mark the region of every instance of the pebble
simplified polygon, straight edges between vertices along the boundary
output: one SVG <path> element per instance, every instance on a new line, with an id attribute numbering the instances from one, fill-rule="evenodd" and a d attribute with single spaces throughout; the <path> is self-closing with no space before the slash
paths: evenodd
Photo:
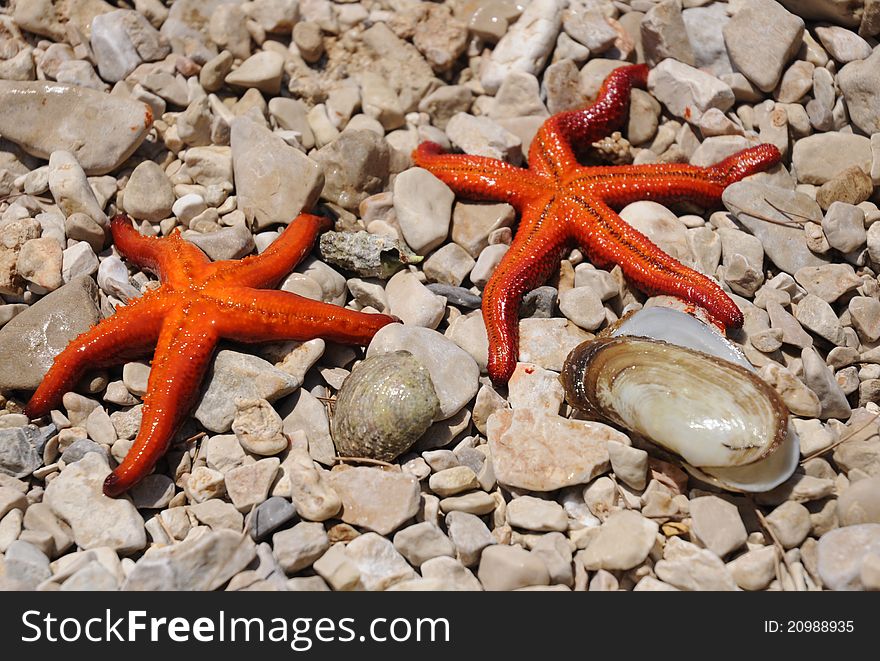
<path id="1" fill-rule="evenodd" d="M 811 347 L 802 348 L 801 358 L 803 363 L 804 373 L 803 379 L 806 385 L 819 397 L 821 408 L 820 418 L 838 418 L 845 419 L 849 417 L 851 409 L 845 395 L 834 377 L 833 373 L 816 351 Z"/>
<path id="2" fill-rule="evenodd" d="M 4 109 L 0 122 L 0 133 L 28 153 L 47 160 L 52 152 L 69 150 L 88 175 L 104 174 L 120 166 L 143 141 L 152 125 L 153 118 L 151 110 L 143 103 L 85 88 L 62 83 L 40 81 L 22 82 L 0 81 L 0 104 Z"/>
<path id="3" fill-rule="evenodd" d="M 314 159 L 322 168 L 324 175 L 324 184 L 322 197 L 350 210 L 356 210 L 359 204 L 372 194 L 381 192 L 387 183 L 389 174 L 390 153 L 388 144 L 382 137 L 371 131 L 349 129 L 342 132 L 337 139 L 324 146 L 314 154 Z"/>
<path id="4" fill-rule="evenodd" d="M 795 279 L 809 294 L 817 297 L 828 303 L 832 303 L 848 292 L 852 291 L 862 284 L 861 279 L 856 276 L 852 266 L 845 264 L 828 264 L 816 267 L 804 267 L 795 273 Z M 798 303 L 799 308 L 805 299 Z"/>
<path id="5" fill-rule="evenodd" d="M 455 557 L 455 547 L 448 537 L 434 524 L 424 521 L 398 531 L 394 536 L 393 543 L 396 550 L 404 556 L 409 563 L 415 567 L 420 567 L 428 560 L 439 557 Z"/>
<path id="6" fill-rule="evenodd" d="M 253 252 L 255 246 L 253 236 L 245 224 L 241 223 L 204 234 L 189 230 L 183 232 L 183 238 L 198 247 L 213 261 L 239 259 Z"/>
<path id="7" fill-rule="evenodd" d="M 787 501 L 775 509 L 766 517 L 767 523 L 779 541 L 785 549 L 793 548 L 799 546 L 809 534 L 811 527 L 809 511 L 803 505 L 791 501 Z"/>
<path id="8" fill-rule="evenodd" d="M 545 409 L 551 413 L 558 413 L 564 398 L 564 393 L 557 373 L 528 363 L 518 363 L 508 383 L 508 403 L 512 409 L 525 408 Z"/>
<path id="9" fill-rule="evenodd" d="M 408 351 L 416 357 L 428 370 L 441 406 L 441 419 L 447 419 L 459 412 L 475 395 L 479 386 L 479 368 L 473 358 L 456 344 L 435 331 L 427 328 L 411 327 L 400 324 L 389 324 L 376 333 L 367 350 L 367 357 L 401 350 Z"/>
<path id="10" fill-rule="evenodd" d="M 745 590 L 751 591 L 764 590 L 776 576 L 777 551 L 772 545 L 751 550 L 739 556 L 726 565 L 737 586 Z"/>
<path id="11" fill-rule="evenodd" d="M 147 476 L 131 490 L 132 501 L 137 509 L 162 509 L 167 507 L 175 494 L 175 485 L 169 477 L 159 474 L 152 474 Z"/>
<path id="12" fill-rule="evenodd" d="M 667 0 L 653 6 L 646 14 L 639 29 L 646 60 L 650 66 L 654 66 L 666 58 L 671 58 L 694 67 L 696 62 L 694 50 L 691 45 L 683 17 L 681 4 L 671 0 Z"/>
<path id="13" fill-rule="evenodd" d="M 515 410 L 501 409 L 490 415 L 487 424 L 487 437 L 497 480 L 504 485 L 536 491 L 552 491 L 563 487 L 586 483 L 609 469 L 609 460 L 606 442 L 629 443 L 626 436 L 601 423 L 566 419 L 542 409 L 520 408 Z"/>
<path id="14" fill-rule="evenodd" d="M 445 556 L 440 556 L 427 561 L 420 567 L 424 579 L 440 581 L 444 590 L 475 591 L 479 591 L 483 589 L 476 577 L 458 561 Z"/>
<path id="15" fill-rule="evenodd" d="M 282 433 L 282 419 L 268 401 L 264 399 L 240 399 L 235 402 L 238 410 L 232 423 L 231 428 L 242 447 L 245 451 L 262 456 L 270 456 L 275 455 L 288 448 L 288 440 Z"/>
<path id="16" fill-rule="evenodd" d="M 416 253 L 424 254 L 441 245 L 448 235 L 454 194 L 446 185 L 429 172 L 421 168 L 411 168 L 398 175 L 395 179 L 393 189 L 394 210 L 405 241 Z"/>
<path id="17" fill-rule="evenodd" d="M 695 591 L 732 591 L 738 588 L 725 564 L 713 553 L 676 537 L 672 537 L 667 542 L 662 559 L 655 564 L 655 572 L 661 580 L 682 590 Z"/>
<path id="18" fill-rule="evenodd" d="M 390 541 L 373 532 L 369 532 L 358 537 L 349 543 L 345 549 L 345 554 L 348 559 L 356 568 L 359 573 L 361 583 L 367 591 L 382 591 L 399 582 L 416 578 L 417 574 L 398 551 L 394 547 Z"/>
<path id="19" fill-rule="evenodd" d="M 873 342 L 880 338 L 880 301 L 874 298 L 862 296 L 855 296 L 849 301 L 848 308 L 852 322 L 852 325 L 857 331 L 862 339 L 868 342 Z"/>
<path id="20" fill-rule="evenodd" d="M 801 44 L 804 31 L 804 20 L 790 13 L 774 0 L 748 0 L 739 4 L 738 9 L 722 29 L 731 63 L 757 87 L 764 92 L 770 92 L 779 82 L 784 68 L 797 52 Z"/>
<path id="21" fill-rule="evenodd" d="M 561 372 L 565 358 L 577 345 L 594 337 L 563 318 L 532 318 L 520 320 L 519 361 L 534 363 L 545 369 Z"/>
<path id="22" fill-rule="evenodd" d="M 493 545 L 485 549 L 482 554 L 477 575 L 485 590 L 490 591 L 502 591 L 513 590 L 529 586 L 548 585 L 550 580 L 548 569 L 539 557 L 518 546 Z"/>
<path id="23" fill-rule="evenodd" d="M 467 154 L 504 160 L 516 164 L 522 159 L 522 143 L 521 139 L 488 117 L 477 117 L 468 113 L 459 112 L 450 119 L 446 127 L 446 133 L 452 143 Z"/>
<path id="24" fill-rule="evenodd" d="M 92 276 L 97 272 L 99 265 L 99 261 L 92 248 L 87 242 L 79 242 L 66 249 L 62 253 L 62 259 L 61 274 L 63 282 L 67 283 L 79 277 L 86 276 Z"/>
<path id="25" fill-rule="evenodd" d="M 868 477 L 851 484 L 837 499 L 837 514 L 841 526 L 849 526 L 861 524 L 880 523 L 880 488 L 880 477 Z"/>
<path id="26" fill-rule="evenodd" d="M 606 320 L 606 312 L 602 301 L 595 291 L 586 287 L 577 287 L 564 291 L 559 296 L 559 309 L 568 319 L 584 330 L 591 331 L 598 329 Z"/>
<path id="27" fill-rule="evenodd" d="M 814 254 L 807 246 L 803 230 L 799 227 L 786 226 L 778 223 L 790 223 L 789 219 L 777 209 L 783 209 L 789 214 L 794 214 L 820 224 L 822 219 L 821 210 L 814 200 L 805 194 L 751 181 L 741 181 L 728 186 L 722 195 L 723 205 L 755 236 L 761 241 L 765 254 L 780 270 L 791 274 L 806 266 L 819 266 L 827 262 L 827 258 Z M 764 218 L 769 218 L 776 222 L 767 222 Z"/>
<path id="28" fill-rule="evenodd" d="M 851 205 L 855 205 L 865 201 L 870 197 L 873 191 L 873 184 L 870 176 L 858 166 L 851 166 L 836 175 L 831 179 L 823 184 L 816 192 L 816 199 L 822 209 L 829 210 L 835 203 L 847 203 Z"/>
<path id="29" fill-rule="evenodd" d="M 645 488 L 647 482 L 648 454 L 643 450 L 619 443 L 606 443 L 609 456 L 611 468 L 617 478 L 632 489 L 641 490 Z"/>
<path id="30" fill-rule="evenodd" d="M 305 446 L 293 445 L 281 466 L 284 474 L 279 483 L 286 481 L 288 490 L 299 515 L 304 519 L 314 521 L 324 521 L 336 515 L 342 506 L 342 502 L 338 494 L 334 491 L 326 474 L 315 467 L 314 463 Z M 304 441 L 304 434 L 300 432 L 294 435 Z"/>
<path id="31" fill-rule="evenodd" d="M 220 434 L 230 430 L 237 411 L 235 397 L 246 399 L 262 399 L 274 401 L 294 391 L 301 384 L 296 378 L 284 371 L 274 367 L 271 363 L 252 355 L 239 353 L 229 350 L 220 350 L 214 360 L 213 369 L 207 380 L 207 386 L 194 412 L 196 419 L 209 430 Z"/>
<path id="32" fill-rule="evenodd" d="M 649 72 L 648 85 L 650 92 L 674 115 L 696 123 L 708 109 L 715 108 L 726 112 L 734 103 L 734 95 L 730 87 L 710 74 L 673 59 L 666 59 Z"/>
<path id="33" fill-rule="evenodd" d="M 856 166 L 866 172 L 871 171 L 872 157 L 870 139 L 861 135 L 834 132 L 816 134 L 796 140 L 792 152 L 792 164 L 799 182 L 820 185 L 826 183 L 848 168 Z"/>
<path id="34" fill-rule="evenodd" d="M 235 69 L 226 75 L 225 82 L 233 86 L 245 88 L 254 88 L 267 94 L 275 95 L 279 94 L 284 63 L 284 56 L 274 51 L 267 50 L 256 53 L 245 60 Z"/>
<path id="35" fill-rule="evenodd" d="M 103 481 L 110 472 L 106 459 L 97 453 L 88 453 L 76 463 L 68 466 L 46 487 L 45 500 L 56 515 L 70 525 L 76 545 L 86 549 L 107 546 L 124 555 L 136 552 L 146 546 L 146 537 L 143 520 L 131 502 L 125 499 L 111 499 L 102 494 Z"/>
<path id="36" fill-rule="evenodd" d="M 621 510 L 611 514 L 600 528 L 581 556 L 582 565 L 589 570 L 624 570 L 636 567 L 644 562 L 654 545 L 659 526 L 655 521 L 643 517 L 637 512 L 630 510 Z"/>
<path id="37" fill-rule="evenodd" d="M 83 276 L 73 280 L 38 301 L 0 328 L 0 390 L 32 390 L 37 387 L 58 353 L 73 339 L 99 321 L 101 317 L 97 304 L 98 297 L 97 288 L 91 278 Z"/>
<path id="38" fill-rule="evenodd" d="M 193 532 L 183 542 L 155 550 L 143 556 L 134 566 L 126 577 L 123 589 L 130 591 L 174 591 L 183 590 L 196 591 L 215 590 L 222 586 L 231 578 L 250 564 L 256 556 L 256 546 L 251 538 L 229 530 Z"/>
<path id="39" fill-rule="evenodd" d="M 330 542 L 322 524 L 320 523 L 301 522 L 290 529 L 275 534 L 272 539 L 273 553 L 282 569 L 288 574 L 293 574 L 310 566 L 330 548 Z"/>
<path id="40" fill-rule="evenodd" d="M 876 109 L 880 100 L 880 78 L 878 72 L 878 63 L 880 63 L 880 53 L 875 50 L 872 54 L 864 59 L 857 59 L 842 67 L 836 79 L 846 104 L 852 123 L 868 135 L 880 132 L 880 120 L 877 116 Z"/>
<path id="41" fill-rule="evenodd" d="M 832 590 L 859 590 L 863 588 L 860 578 L 862 566 L 871 555 L 880 555 L 880 524 L 868 523 L 835 529 L 823 535 L 819 540 L 817 552 L 817 567 L 824 586 Z"/>
<path id="42" fill-rule="evenodd" d="M 331 486 L 341 499 L 343 507 L 341 517 L 344 522 L 374 531 L 385 536 L 398 528 L 417 513 L 419 504 L 419 491 L 418 480 L 411 475 L 401 472 L 393 472 L 371 467 L 354 467 L 343 470 L 335 470 L 331 472 L 329 480 Z"/>
<path id="43" fill-rule="evenodd" d="M 286 224 L 296 217 L 300 211 L 313 207 L 325 182 L 321 167 L 298 150 L 286 144 L 282 139 L 246 117 L 239 117 L 232 121 L 230 142 L 231 146 L 238 207 L 244 212 L 247 219 L 255 223 L 255 229 L 260 230 L 277 223 Z"/>
<path id="44" fill-rule="evenodd" d="M 186 492 L 190 500 L 196 503 L 202 503 L 211 499 L 222 497 L 226 492 L 225 477 L 223 473 L 203 466 L 196 466 L 192 471 L 186 482 Z"/>
<path id="45" fill-rule="evenodd" d="M 31 287 L 40 293 L 44 293 L 56 290 L 63 284 L 62 270 L 63 262 L 63 256 L 61 247 L 55 239 L 47 238 L 30 239 L 22 246 L 18 256 L 16 267 L 18 274 L 30 283 Z"/>
<path id="46" fill-rule="evenodd" d="M 558 0 L 535 0 L 527 6 L 520 17 L 499 40 L 480 76 L 480 81 L 484 89 L 489 93 L 496 92 L 510 72 L 521 71 L 537 75 L 543 67 L 554 46 L 562 24 L 563 3 Z"/>
<path id="47" fill-rule="evenodd" d="M 275 457 L 271 457 L 230 469 L 224 474 L 226 490 L 234 506 L 241 512 L 248 512 L 253 507 L 265 501 L 277 474 L 281 461 Z"/>
<path id="48" fill-rule="evenodd" d="M 240 512 L 230 503 L 221 500 L 216 497 L 199 503 L 188 506 L 188 511 L 199 522 L 208 526 L 213 530 L 231 530 L 237 533 L 241 532 L 244 518 Z"/>
<path id="49" fill-rule="evenodd" d="M 855 32 L 839 26 L 820 26 L 815 29 L 816 35 L 824 48 L 835 60 L 843 64 L 857 60 L 865 60 L 872 54 L 872 47 Z"/>
<path id="50" fill-rule="evenodd" d="M 297 516 L 296 509 L 290 500 L 277 496 L 272 496 L 256 507 L 250 515 L 248 532 L 255 541 L 261 541 L 283 526 L 294 520 Z"/>
<path id="51" fill-rule="evenodd" d="M 448 243 L 437 250 L 424 262 L 423 269 L 427 280 L 457 287 L 464 281 L 475 265 L 475 260 L 461 247 L 455 243 Z"/>
<path id="52" fill-rule="evenodd" d="M 488 245 L 481 251 L 469 276 L 472 283 L 477 287 L 484 288 L 509 249 L 509 246 L 503 243 Z"/>
<path id="53" fill-rule="evenodd" d="M 703 545 L 718 556 L 722 558 L 743 546 L 746 542 L 747 535 L 746 530 L 736 506 L 716 496 L 703 496 L 690 500 L 689 508 L 693 522 L 692 527 L 693 532 Z"/>
<path id="54" fill-rule="evenodd" d="M 327 582 L 334 591 L 351 591 L 357 589 L 360 583 L 360 573 L 357 567 L 347 556 L 345 552 L 345 543 L 336 543 L 331 546 L 321 557 L 314 562 L 313 567 L 314 571 Z"/>
<path id="55" fill-rule="evenodd" d="M 822 221 L 822 228 L 825 236 L 830 246 L 844 253 L 849 253 L 866 244 L 867 238 L 864 221 L 864 212 L 858 207 L 844 201 L 834 201 L 828 206 L 827 211 Z M 856 168 L 858 172 L 863 174 L 861 170 Z"/>
<path id="56" fill-rule="evenodd" d="M 446 310 L 446 302 L 444 298 L 433 293 L 422 284 L 414 273 L 406 270 L 396 273 L 387 283 L 385 289 L 391 314 L 398 317 L 405 325 L 433 329 L 438 326 Z"/>
<path id="57" fill-rule="evenodd" d="M 487 547 L 497 543 L 491 532 L 479 517 L 471 513 L 460 511 L 451 511 L 446 516 L 445 521 L 449 537 L 454 545 L 460 560 L 466 567 L 475 566 L 479 561 L 483 550 Z"/>
<path id="58" fill-rule="evenodd" d="M 84 171 L 74 154 L 66 151 L 54 151 L 49 158 L 48 184 L 52 195 L 65 217 L 69 217 L 75 213 L 83 213 L 103 227 L 107 226 L 108 220 L 91 187 Z"/>
<path id="59" fill-rule="evenodd" d="M 515 214 L 513 207 L 508 204 L 477 204 L 462 202 L 457 202 L 453 208 L 451 237 L 454 242 L 463 248 L 474 258 L 478 258 L 485 247 L 489 246 L 488 239 L 489 235 L 496 230 L 505 227 L 510 227 L 514 224 Z"/>
<path id="60" fill-rule="evenodd" d="M 40 549 L 26 541 L 20 540 L 15 540 L 7 547 L 0 577 L 0 589 L 6 591 L 35 590 L 40 583 L 51 576 L 49 560 Z"/>
<path id="61" fill-rule="evenodd" d="M 511 526 L 527 530 L 541 532 L 558 531 L 563 532 L 568 529 L 568 518 L 562 507 L 554 501 L 546 500 L 529 496 L 521 496 L 510 501 L 507 506 L 507 519 Z"/>
<path id="62" fill-rule="evenodd" d="M 96 61 L 101 78 L 109 82 L 117 82 L 124 79 L 143 62 L 150 62 L 162 59 L 171 52 L 170 44 L 149 22 L 140 12 L 129 10 L 118 10 L 96 15 L 91 24 L 90 46 Z"/>
<path id="63" fill-rule="evenodd" d="M 429 480 L 429 486 L 431 491 L 442 498 L 459 494 L 463 492 L 478 488 L 480 487 L 475 473 L 469 466 L 453 466 L 434 473 Z"/>

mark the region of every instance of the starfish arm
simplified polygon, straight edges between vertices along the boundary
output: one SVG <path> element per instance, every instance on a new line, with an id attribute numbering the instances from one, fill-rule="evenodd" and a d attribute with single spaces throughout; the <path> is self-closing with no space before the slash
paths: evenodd
<path id="1" fill-rule="evenodd" d="M 218 339 L 216 331 L 210 324 L 196 322 L 201 316 L 205 322 L 208 315 L 193 314 L 187 318 L 182 309 L 168 317 L 162 326 L 150 372 L 144 404 L 140 430 L 123 462 L 105 479 L 103 491 L 108 496 L 119 495 L 136 484 L 148 474 L 166 451 L 174 435 L 190 411 L 198 396 L 200 384 L 208 368 Z"/>
<path id="2" fill-rule="evenodd" d="M 495 384 L 505 384 L 513 374 L 519 355 L 519 312 L 522 296 L 528 291 L 542 284 L 559 264 L 563 250 L 569 242 L 569 236 L 566 226 L 553 216 L 555 207 L 552 202 L 544 206 L 538 223 L 527 224 L 527 217 L 523 218 L 520 229 L 513 242 L 484 288 L 482 310 L 489 343 L 488 373 Z"/>
<path id="3" fill-rule="evenodd" d="M 89 370 L 106 367 L 148 354 L 159 336 L 162 320 L 167 308 L 160 295 L 155 292 L 147 292 L 143 297 L 127 306 L 120 306 L 114 315 L 103 320 L 73 340 L 54 360 L 53 364 L 31 398 L 25 411 L 32 419 L 44 415 L 57 406 L 66 392 L 73 390 L 80 378 Z"/>
<path id="4" fill-rule="evenodd" d="M 441 146 L 432 142 L 423 142 L 413 153 L 414 164 L 429 171 L 446 184 L 456 193 L 468 199 L 491 201 L 507 201 L 519 208 L 541 194 L 544 183 L 538 176 L 528 170 L 511 165 L 503 161 L 487 157 L 444 153 Z"/>
<path id="5" fill-rule="evenodd" d="M 299 214 L 261 254 L 250 256 L 238 261 L 230 261 L 222 262 L 224 269 L 223 275 L 219 277 L 218 282 L 231 284 L 244 287 L 273 287 L 294 268 L 311 250 L 319 233 L 332 227 L 332 223 L 328 218 L 310 214 Z"/>
<path id="6" fill-rule="evenodd" d="M 163 281 L 176 282 L 180 279 L 174 276 L 180 268 L 175 269 L 175 264 L 183 261 L 191 268 L 203 268 L 210 262 L 203 252 L 193 244 L 183 240 L 178 232 L 174 232 L 169 237 L 161 238 L 144 236 L 132 226 L 130 218 L 125 214 L 116 214 L 111 223 L 111 231 L 116 248 L 127 260 L 138 266 L 160 274 Z"/>
<path id="7" fill-rule="evenodd" d="M 228 313 L 221 316 L 217 323 L 218 331 L 222 337 L 241 342 L 254 342 L 292 340 L 308 340 L 316 337 L 345 344 L 367 345 L 378 330 L 388 324 L 396 321 L 394 317 L 382 314 L 365 313 L 310 299 L 285 291 L 237 288 L 229 290 L 227 299 L 218 305 Z"/>
<path id="8" fill-rule="evenodd" d="M 739 152 L 707 168 L 684 164 L 653 164 L 649 165 L 583 168 L 582 181 L 607 202 L 616 207 L 621 207 L 632 202 L 645 199 L 665 203 L 688 201 L 707 207 L 717 206 L 726 187 L 752 174 L 763 171 L 779 162 L 782 156 L 774 145 L 762 144 Z"/>
<path id="9" fill-rule="evenodd" d="M 612 263 L 620 266 L 625 276 L 639 288 L 649 294 L 667 294 L 674 295 L 704 308 L 727 327 L 740 327 L 743 322 L 743 313 L 715 281 L 687 267 L 668 255 L 622 219 L 609 207 L 600 201 L 589 201 L 578 198 L 572 198 L 570 213 L 576 237 L 592 259 L 601 264 Z"/>
<path id="10" fill-rule="evenodd" d="M 622 126 L 628 116 L 630 95 L 633 87 L 644 88 L 647 84 L 648 66 L 640 64 L 617 68 L 605 79 L 594 103 L 585 109 L 560 113 L 547 119 L 539 130 L 531 145 L 529 153 L 529 168 L 535 171 L 548 174 L 557 178 L 570 168 L 577 166 L 576 150 L 589 147 L 592 143 Z"/>

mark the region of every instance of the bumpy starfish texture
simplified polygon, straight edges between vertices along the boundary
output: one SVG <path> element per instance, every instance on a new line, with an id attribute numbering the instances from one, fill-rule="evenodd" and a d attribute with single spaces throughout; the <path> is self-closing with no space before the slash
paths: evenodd
<path id="1" fill-rule="evenodd" d="M 200 384 L 220 339 L 250 343 L 266 341 L 324 339 L 342 343 L 365 345 L 379 329 L 395 320 L 390 316 L 353 311 L 279 290 L 270 290 L 309 252 L 318 233 L 331 225 L 327 219 L 304 213 L 294 220 L 262 254 L 239 260 L 212 262 L 194 245 L 184 240 L 177 231 L 163 240 L 144 236 L 133 228 L 127 216 L 117 214 L 111 226 L 115 246 L 130 262 L 158 273 L 162 284 L 77 337 L 59 354 L 25 409 L 31 419 L 49 413 L 87 370 L 110 366 L 149 354 L 150 349 L 155 346 L 140 430 L 125 460 L 105 479 L 104 492 L 111 497 L 122 493 L 145 477 L 167 450 L 171 440 L 197 399 Z"/>
<path id="2" fill-rule="evenodd" d="M 596 266 L 605 268 L 618 264 L 629 281 L 648 294 L 672 294 L 702 307 L 727 327 L 740 327 L 744 320 L 741 312 L 715 281 L 679 263 L 624 221 L 614 210 L 641 199 L 663 202 L 691 201 L 707 208 L 719 204 L 724 187 L 778 163 L 781 157 L 777 147 L 765 143 L 739 152 L 708 168 L 679 164 L 585 167 L 578 162 L 576 153 L 621 126 L 627 117 L 631 87 L 646 87 L 648 69 L 644 64 L 616 68 L 605 80 L 595 103 L 586 109 L 555 114 L 544 122 L 531 143 L 527 170 L 487 157 L 444 154 L 440 146 L 426 141 L 413 153 L 415 164 L 430 171 L 461 196 L 478 200 L 510 202 L 521 215 L 514 240 L 484 289 L 482 309 L 489 340 L 489 375 L 498 385 L 509 381 L 518 359 L 518 313 L 522 294 L 544 282 L 558 265 L 564 252 L 579 244 Z"/>

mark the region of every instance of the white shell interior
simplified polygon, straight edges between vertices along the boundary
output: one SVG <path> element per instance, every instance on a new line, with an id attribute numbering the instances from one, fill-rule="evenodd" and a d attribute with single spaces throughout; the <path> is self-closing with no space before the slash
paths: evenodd
<path id="1" fill-rule="evenodd" d="M 620 324 L 611 336 L 631 335 L 660 340 L 706 353 L 740 365 L 752 371 L 757 371 L 739 349 L 715 330 L 688 314 L 671 308 L 651 307 L 636 312 Z M 787 436 L 780 447 L 768 457 L 744 466 L 726 468 L 696 469 L 687 465 L 688 470 L 700 478 L 737 491 L 758 492 L 768 491 L 785 482 L 794 472 L 797 467 L 800 454 L 799 443 L 793 424 L 789 421 Z"/>

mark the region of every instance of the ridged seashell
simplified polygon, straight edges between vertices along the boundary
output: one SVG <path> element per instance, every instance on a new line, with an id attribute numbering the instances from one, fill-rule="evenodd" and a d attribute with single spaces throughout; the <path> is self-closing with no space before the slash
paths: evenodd
<path id="1" fill-rule="evenodd" d="M 408 351 L 399 351 L 368 358 L 355 367 L 343 383 L 337 397 L 331 424 L 331 434 L 338 452 L 341 456 L 360 457 L 390 461 L 409 449 L 431 424 L 440 411 L 440 403 L 428 370 Z"/>
<path id="2" fill-rule="evenodd" d="M 568 357 L 561 377 L 569 404 L 596 418 L 608 420 L 640 435 L 679 458 L 687 470 L 700 479 L 733 491 L 766 491 L 784 482 L 796 469 L 800 446 L 788 419 L 788 411 L 778 394 L 760 378 L 738 348 L 711 328 L 687 314 L 667 308 L 647 308 L 621 319 L 608 336 L 578 346 Z"/>

